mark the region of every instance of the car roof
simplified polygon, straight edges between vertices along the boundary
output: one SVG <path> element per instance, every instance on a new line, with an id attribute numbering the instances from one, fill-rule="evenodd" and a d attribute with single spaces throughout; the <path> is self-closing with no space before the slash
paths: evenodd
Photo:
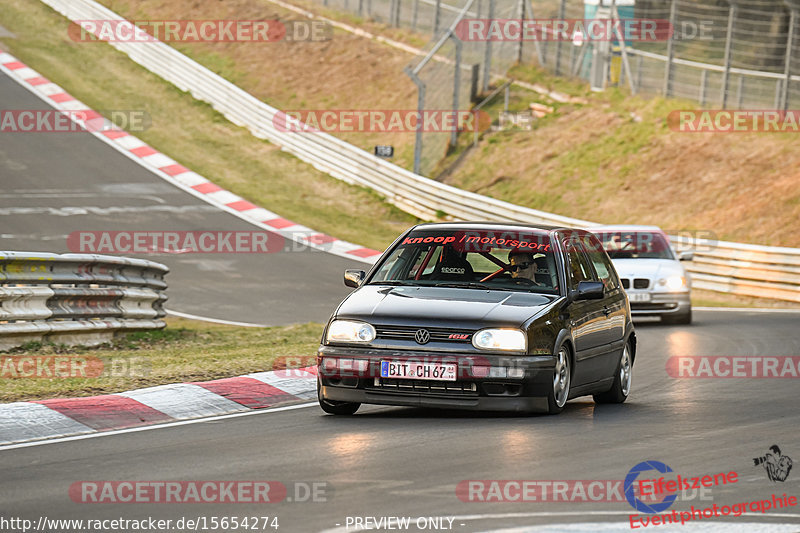
<path id="1" fill-rule="evenodd" d="M 653 225 L 635 225 L 631 224 L 627 225 L 619 224 L 621 225 L 607 225 L 595 226 L 588 228 L 589 231 L 594 232 L 628 231 L 647 231 L 661 233 L 665 233 L 660 227 Z"/>
<path id="2" fill-rule="evenodd" d="M 572 228 L 565 226 L 556 226 L 541 224 L 532 224 L 518 223 L 479 221 L 471 221 L 467 222 L 452 222 L 424 223 L 416 225 L 411 229 L 431 229 L 454 230 L 469 228 L 470 229 L 484 228 L 489 229 L 515 231 L 537 230 L 544 231 L 569 230 L 575 230 L 581 228 Z"/>

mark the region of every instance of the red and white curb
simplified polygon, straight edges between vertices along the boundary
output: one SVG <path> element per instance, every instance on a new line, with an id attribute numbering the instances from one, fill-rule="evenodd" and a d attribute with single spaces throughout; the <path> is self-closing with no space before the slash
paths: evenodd
<path id="1" fill-rule="evenodd" d="M 53 83 L 11 55 L 0 50 L 0 70 L 56 109 L 67 112 L 80 112 L 85 120 L 73 113 L 68 114 L 73 121 L 86 128 L 86 122 L 91 122 L 91 134 L 154 173 L 161 178 L 189 193 L 258 227 L 275 233 L 306 246 L 367 263 L 374 263 L 382 252 L 344 241 L 295 223 L 250 202 L 224 189 L 154 149 L 138 138 L 118 127 Z"/>
<path id="2" fill-rule="evenodd" d="M 278 406 L 299 401 L 316 399 L 316 366 L 308 368 L 254 373 L 236 377 L 202 382 L 171 384 L 100 396 L 18 402 L 0 405 L 0 446 L 24 442 L 160 424 L 182 420 L 204 418 Z"/>

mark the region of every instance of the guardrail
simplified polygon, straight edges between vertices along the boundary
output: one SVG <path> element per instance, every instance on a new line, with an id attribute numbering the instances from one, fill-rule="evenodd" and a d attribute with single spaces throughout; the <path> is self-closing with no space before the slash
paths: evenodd
<path id="1" fill-rule="evenodd" d="M 255 136 L 269 141 L 333 177 L 349 183 L 371 188 L 385 197 L 386 201 L 422 219 L 435 220 L 444 211 L 446 219 L 504 221 L 590 227 L 596 224 L 588 221 L 561 216 L 516 205 L 448 186 L 413 173 L 325 133 L 288 132 L 276 127 L 275 118 L 279 111 L 263 102 L 164 43 L 158 42 L 109 42 L 112 46 L 126 54 L 134 61 L 198 99 L 208 103 L 232 122 L 249 130 Z M 696 251 L 695 261 L 687 266 L 693 277 L 693 284 L 697 288 L 743 295 L 756 296 L 800 302 L 800 249 L 767 247 L 725 242 L 705 242 L 710 251 Z M 71 20 L 125 20 L 117 14 L 92 0 L 40 0 Z M 679 245 L 691 244 L 686 238 L 674 237 L 672 241 Z M 140 31 L 131 24 L 131 31 Z"/>
<path id="2" fill-rule="evenodd" d="M 96 344 L 110 340 L 117 331 L 156 329 L 165 327 L 163 304 L 166 300 L 164 276 L 170 271 L 165 265 L 147 260 L 86 254 L 63 254 L 19 252 L 0 252 L 0 351 L 43 338 L 56 343 L 75 344 Z"/>

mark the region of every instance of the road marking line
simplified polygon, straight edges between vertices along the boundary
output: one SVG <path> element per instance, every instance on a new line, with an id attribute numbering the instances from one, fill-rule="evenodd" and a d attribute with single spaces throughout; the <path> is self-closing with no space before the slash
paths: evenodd
<path id="1" fill-rule="evenodd" d="M 712 311 L 735 312 L 745 312 L 768 313 L 800 313 L 800 308 L 796 309 L 784 308 L 747 308 L 725 307 L 693 307 L 693 310 L 700 311 Z"/>
<path id="2" fill-rule="evenodd" d="M 268 325 L 251 323 L 231 321 L 207 317 L 165 309 L 168 315 L 171 315 L 183 318 L 219 324 L 236 326 L 247 327 L 260 328 L 273 327 Z"/>

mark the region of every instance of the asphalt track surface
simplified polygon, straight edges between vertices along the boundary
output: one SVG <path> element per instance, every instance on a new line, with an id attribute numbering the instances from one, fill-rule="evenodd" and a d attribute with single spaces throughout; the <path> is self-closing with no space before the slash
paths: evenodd
<path id="1" fill-rule="evenodd" d="M 740 480 L 704 495 L 713 499 L 675 502 L 675 510 L 768 499 L 773 494 L 799 495 L 800 473 L 793 471 L 784 483 L 769 482 L 764 469 L 752 461 L 776 443 L 788 457 L 800 457 L 797 379 L 679 379 L 667 377 L 665 362 L 671 355 L 791 355 L 800 353 L 796 314 L 698 312 L 696 324 L 686 327 L 639 324 L 639 352 L 634 368 L 634 389 L 626 405 L 597 406 L 588 398 L 573 400 L 559 416 L 480 415 L 458 412 L 365 406 L 353 417 L 325 416 L 317 406 L 194 423 L 2 451 L 0 455 L 0 499 L 6 513 L 37 520 L 40 516 L 83 519 L 141 518 L 149 516 L 164 518 L 261 515 L 278 516 L 282 531 L 322 531 L 344 527 L 348 516 L 489 516 L 483 519 L 457 518 L 452 531 L 483 531 L 515 526 L 586 522 L 625 522 L 633 509 L 625 502 L 572 503 L 510 502 L 461 502 L 454 492 L 461 480 L 622 480 L 633 466 L 644 460 L 660 460 L 685 477 L 736 471 Z M 298 483 L 326 482 L 326 501 L 261 504 L 75 504 L 67 494 L 71 483 L 84 480 L 278 480 L 291 489 Z M 732 518 L 725 521 L 731 528 L 741 522 L 796 524 L 800 532 L 800 508 L 778 510 L 795 516 L 763 516 Z"/>
<path id="2" fill-rule="evenodd" d="M 0 133 L 0 250 L 39 251 L 67 253 L 67 236 L 74 231 L 259 231 L 256 227 L 177 188 L 87 133 Z M 253 254 L 232 253 L 135 255 L 167 264 L 171 270 L 167 277 L 169 300 L 166 307 L 180 312 L 226 320 L 272 325 L 327 320 L 333 308 L 348 292 L 341 281 L 344 268 L 364 268 L 364 263 L 352 261 L 319 251 L 306 249 L 301 251 Z M 0 74 L 0 109 L 51 109 L 48 105 L 7 76 Z M 264 206 L 279 211 L 279 206 Z"/>
<path id="3" fill-rule="evenodd" d="M 711 499 L 675 502 L 674 509 L 768 499 L 773 494 L 800 495 L 800 472 L 795 468 L 785 483 L 769 482 L 763 468 L 752 463 L 775 443 L 794 460 L 800 459 L 798 379 L 674 379 L 664 369 L 669 355 L 791 356 L 800 354 L 799 313 L 699 312 L 691 327 L 641 323 L 632 396 L 625 405 L 597 406 L 588 398 L 571 401 L 560 416 L 501 415 L 364 406 L 355 417 L 329 417 L 315 406 L 273 411 L 10 449 L 0 451 L 0 516 L 30 518 L 118 519 L 277 516 L 283 532 L 346 531 L 347 517 L 455 517 L 451 531 L 486 531 L 507 528 L 586 523 L 584 531 L 600 531 L 594 523 L 617 524 L 625 532 L 631 507 L 625 502 L 462 502 L 455 494 L 461 480 L 620 480 L 640 461 L 657 460 L 688 476 L 737 471 L 739 482 L 711 490 Z M 213 208 L 169 185 L 88 135 L 20 134 L 0 137 L 0 249 L 66 251 L 65 236 L 72 231 L 104 229 L 253 229 L 241 220 Z M 322 252 L 257 255 L 158 257 L 170 266 L 170 306 L 180 311 L 248 322 L 281 323 L 325 319 L 346 290 L 341 284 L 341 270 L 353 263 Z M 275 480 L 289 487 L 291 498 L 298 483 L 325 483 L 325 501 L 260 504 L 88 504 L 72 502 L 67 491 L 73 483 L 88 480 L 144 481 Z M 800 525 L 798 507 L 769 514 L 726 519 L 722 531 L 750 531 L 744 523 Z M 33 110 L 47 106 L 6 77 L 0 77 L 0 107 Z M 575 531 L 575 524 L 550 530 Z"/>

